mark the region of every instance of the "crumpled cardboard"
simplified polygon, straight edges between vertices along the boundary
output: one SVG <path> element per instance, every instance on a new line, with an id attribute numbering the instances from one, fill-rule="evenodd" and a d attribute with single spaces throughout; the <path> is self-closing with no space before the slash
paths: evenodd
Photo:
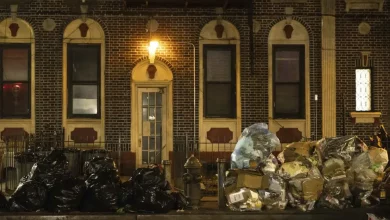
<path id="1" fill-rule="evenodd" d="M 302 162 L 298 161 L 294 161 L 292 162 L 288 162 L 283 164 L 277 172 L 283 179 L 289 179 L 302 177 L 306 177 L 309 170 Z"/>
<path id="2" fill-rule="evenodd" d="M 264 175 L 264 176 L 260 173 L 259 172 L 251 171 L 240 170 L 239 172 L 238 170 L 237 183 L 236 188 L 240 188 L 259 189 L 264 189 L 268 187 L 269 185 L 269 180 L 267 175 Z"/>
<path id="3" fill-rule="evenodd" d="M 250 170 L 232 170 L 228 172 L 227 181 L 225 181 L 224 187 L 225 195 L 228 195 L 233 192 L 242 188 L 246 188 L 256 190 L 261 189 L 265 189 L 269 187 L 269 176 L 267 175 L 263 175 L 260 173 L 256 171 Z"/>
<path id="4" fill-rule="evenodd" d="M 299 156 L 308 157 L 312 156 L 313 153 L 316 145 L 316 142 L 295 142 L 286 146 L 286 147 L 278 156 L 278 160 L 282 162 L 282 163 L 295 161 Z"/>

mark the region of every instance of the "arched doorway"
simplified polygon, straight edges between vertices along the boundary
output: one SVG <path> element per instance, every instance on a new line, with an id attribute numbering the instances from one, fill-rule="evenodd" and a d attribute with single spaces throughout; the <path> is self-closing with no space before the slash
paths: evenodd
<path id="1" fill-rule="evenodd" d="M 165 160 L 169 158 L 169 151 L 173 151 L 173 107 L 172 86 L 173 74 L 169 67 L 164 63 L 158 60 L 153 64 L 156 69 L 154 77 L 149 76 L 148 69 L 150 67 L 149 60 L 144 60 L 136 65 L 132 72 L 132 82 L 131 87 L 132 95 L 131 136 L 132 146 L 131 151 L 136 154 L 136 167 L 142 167 L 154 163 L 161 163 L 161 160 Z"/>

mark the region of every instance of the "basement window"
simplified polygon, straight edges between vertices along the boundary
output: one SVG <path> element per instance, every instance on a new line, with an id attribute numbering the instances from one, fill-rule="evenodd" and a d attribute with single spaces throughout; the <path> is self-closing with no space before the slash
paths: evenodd
<path id="1" fill-rule="evenodd" d="M 371 111 L 372 109 L 372 100 L 371 73 L 371 69 L 366 68 L 368 69 L 357 69 L 355 70 L 356 84 L 356 111 L 364 112 Z"/>

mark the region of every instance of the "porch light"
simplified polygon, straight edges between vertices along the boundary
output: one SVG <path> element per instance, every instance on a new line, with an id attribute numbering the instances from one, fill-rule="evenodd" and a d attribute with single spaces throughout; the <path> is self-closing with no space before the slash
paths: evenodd
<path id="1" fill-rule="evenodd" d="M 158 41 L 151 41 L 148 48 L 149 54 L 149 59 L 150 63 L 154 63 L 156 52 L 157 47 L 158 49 L 159 43 Z"/>

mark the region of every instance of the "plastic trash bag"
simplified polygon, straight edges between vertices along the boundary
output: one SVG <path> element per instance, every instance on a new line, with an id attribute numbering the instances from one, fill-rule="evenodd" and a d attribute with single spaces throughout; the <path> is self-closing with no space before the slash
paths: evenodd
<path id="1" fill-rule="evenodd" d="M 62 150 L 53 150 L 50 154 L 41 161 L 35 163 L 31 170 L 29 174 L 29 180 L 32 180 L 45 183 L 46 187 L 49 189 L 53 187 L 57 179 L 62 179 L 65 175 L 69 175 L 68 170 L 68 162 Z"/>
<path id="2" fill-rule="evenodd" d="M 19 153 L 14 156 L 15 161 L 17 161 L 19 163 L 34 163 L 39 161 L 43 159 L 43 156 L 39 154 L 32 152 L 22 152 L 24 153 Z"/>
<path id="3" fill-rule="evenodd" d="M 175 202 L 175 206 L 174 209 L 177 210 L 182 210 L 187 208 L 188 206 L 189 208 L 190 203 L 189 199 L 181 192 L 171 192 L 171 194 L 173 197 Z"/>
<path id="4" fill-rule="evenodd" d="M 155 213 L 166 213 L 175 208 L 175 201 L 174 197 L 167 192 L 168 191 L 163 190 L 158 186 L 144 187 L 140 185 L 136 184 L 135 187 L 135 192 L 134 196 L 135 200 L 134 202 L 134 206 L 138 212 Z"/>
<path id="5" fill-rule="evenodd" d="M 90 175 L 86 182 L 87 188 L 85 195 L 83 199 L 82 207 L 82 211 L 93 212 L 113 212 L 118 209 L 119 201 L 119 195 L 121 191 L 120 185 L 120 181 L 118 176 L 111 172 L 97 172 L 99 173 L 94 173 Z"/>
<path id="6" fill-rule="evenodd" d="M 322 155 L 326 159 L 335 158 L 339 158 L 346 162 L 350 162 L 354 156 L 363 152 L 368 149 L 364 142 L 356 136 L 342 136 L 344 137 L 324 138 L 317 142 L 317 145 Z"/>
<path id="7" fill-rule="evenodd" d="M 9 201 L 10 205 L 10 210 L 14 212 L 33 212 L 39 210 L 43 208 L 47 200 L 47 190 L 43 184 L 35 181 L 27 181 L 19 184 L 16 190 L 11 197 Z"/>
<path id="8" fill-rule="evenodd" d="M 156 186 L 163 190 L 170 190 L 171 188 L 169 182 L 166 180 L 162 171 L 159 167 L 155 167 L 153 168 L 140 168 L 136 170 L 131 178 L 131 181 L 134 181 L 135 184 L 140 185 L 144 188 L 150 187 L 154 187 Z"/>
<path id="9" fill-rule="evenodd" d="M 271 173 L 275 173 L 279 166 L 278 161 L 274 155 L 272 154 L 270 154 L 268 158 L 265 160 L 264 164 L 261 164 L 261 171 L 265 174 Z"/>
<path id="10" fill-rule="evenodd" d="M 85 163 L 85 178 L 87 179 L 91 174 L 95 174 L 101 172 L 117 172 L 117 168 L 115 163 L 113 159 L 111 158 L 96 157 L 92 159 L 92 160 Z"/>
<path id="11" fill-rule="evenodd" d="M 319 206 L 322 207 L 334 209 L 343 209 L 348 208 L 352 206 L 352 194 L 349 188 L 349 186 L 345 178 L 344 179 L 340 179 L 332 180 L 328 181 L 324 186 L 324 188 L 323 192 L 319 201 Z"/>
<path id="12" fill-rule="evenodd" d="M 81 201 L 84 195 L 86 188 L 85 182 L 79 179 L 71 177 L 73 178 L 67 178 L 60 181 L 55 184 L 48 194 L 48 198 L 47 209 L 53 212 L 64 212 L 77 211 L 80 209 Z"/>
<path id="13" fill-rule="evenodd" d="M 256 166 L 260 163 L 265 161 L 269 156 L 276 148 L 281 146 L 279 140 L 276 135 L 270 132 L 266 123 L 257 123 L 245 128 L 240 137 L 231 156 L 231 169 L 239 168 L 237 169 L 251 168 L 250 163 L 254 162 Z"/>

